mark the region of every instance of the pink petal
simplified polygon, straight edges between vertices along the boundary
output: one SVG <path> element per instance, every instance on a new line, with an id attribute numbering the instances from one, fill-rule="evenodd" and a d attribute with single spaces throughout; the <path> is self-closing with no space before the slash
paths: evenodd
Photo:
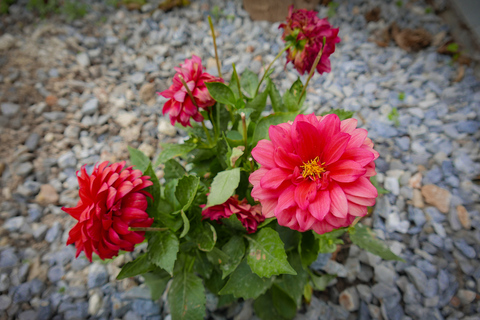
<path id="1" fill-rule="evenodd" d="M 350 202 L 348 204 L 349 209 L 348 210 L 350 215 L 357 217 L 358 216 L 362 217 L 366 215 L 367 215 L 368 211 L 366 206 L 363 206 Z"/>
<path id="2" fill-rule="evenodd" d="M 317 191 L 317 193 L 316 197 L 314 201 L 310 203 L 309 208 L 310 213 L 318 220 L 323 220 L 325 216 L 330 210 L 331 202 L 330 198 L 330 194 L 328 190 L 325 190 L 321 191 Z"/>
<path id="3" fill-rule="evenodd" d="M 298 185 L 297 186 L 295 190 L 295 197 L 294 195 L 295 200 L 298 205 L 302 210 L 306 210 L 311 202 L 315 199 L 316 195 L 316 183 L 308 179 L 306 179 Z"/>
<path id="4" fill-rule="evenodd" d="M 367 198 L 359 197 L 347 194 L 346 193 L 347 200 L 350 202 L 363 206 L 372 206 L 375 204 L 376 200 L 375 198 Z"/>
<path id="5" fill-rule="evenodd" d="M 350 139 L 350 135 L 345 133 L 339 133 L 332 137 L 331 136 L 331 140 L 327 144 L 324 149 L 323 156 L 323 161 L 328 165 L 336 161 L 341 157 L 345 150 Z"/>
<path id="6" fill-rule="evenodd" d="M 296 219 L 298 223 L 300 232 L 304 232 L 310 229 L 313 224 L 315 223 L 316 219 L 311 215 L 309 211 L 305 210 L 301 210 L 300 208 L 297 208 L 296 213 Z"/>
<path id="7" fill-rule="evenodd" d="M 265 174 L 263 178 L 261 178 L 260 184 L 262 188 L 273 189 L 277 189 L 283 182 L 287 180 L 289 176 L 288 172 L 282 169 L 278 168 L 275 168 L 270 170 Z"/>
<path id="8" fill-rule="evenodd" d="M 332 182 L 330 185 L 331 212 L 334 216 L 341 218 L 347 217 L 346 216 L 348 212 L 348 206 L 347 199 L 344 192 L 340 186 L 336 183 Z"/>
<path id="9" fill-rule="evenodd" d="M 377 189 L 373 186 L 369 179 L 365 177 L 360 177 L 359 179 L 352 183 L 345 184 L 341 184 L 341 187 L 346 194 L 354 195 L 354 196 L 366 198 L 376 198 L 378 195 Z"/>
<path id="10" fill-rule="evenodd" d="M 279 212 L 280 212 L 294 206 L 296 203 L 294 199 L 295 193 L 295 189 L 296 189 L 294 185 L 291 185 L 286 189 L 282 192 L 278 198 L 278 202 L 276 207 L 275 210 L 275 215 Z"/>
<path id="11" fill-rule="evenodd" d="M 340 159 L 345 160 L 352 160 L 356 162 L 361 166 L 363 167 L 365 166 L 374 160 L 374 154 L 370 151 L 364 148 L 348 148 L 347 146 L 347 148 L 343 154 Z"/>
<path id="12" fill-rule="evenodd" d="M 361 128 L 357 128 L 353 132 L 349 133 L 351 134 L 351 138 L 348 144 L 348 148 L 354 148 L 359 147 L 362 145 L 366 138 L 368 133 L 367 130 Z"/>
<path id="13" fill-rule="evenodd" d="M 275 199 L 264 199 L 266 200 L 262 200 L 261 205 L 262 205 L 261 210 L 262 215 L 266 218 L 270 218 L 275 216 L 275 214 L 274 213 L 277 206 L 278 201 Z"/>
<path id="14" fill-rule="evenodd" d="M 325 221 L 317 221 L 312 225 L 312 229 L 318 234 L 322 234 L 330 232 L 334 229 L 332 225 L 331 225 Z"/>
<path id="15" fill-rule="evenodd" d="M 260 140 L 255 148 L 253 148 L 252 153 L 253 158 L 264 167 L 269 169 L 275 167 L 275 163 L 273 158 L 274 148 L 272 142 L 267 140 Z"/>
<path id="16" fill-rule="evenodd" d="M 293 150 L 293 147 L 290 133 L 291 129 L 291 127 L 287 128 L 277 125 L 275 126 L 270 126 L 269 131 L 269 137 L 275 147 L 280 147 L 280 146 L 286 149 L 287 150 Z"/>
<path id="17" fill-rule="evenodd" d="M 329 166 L 328 165 L 328 169 L 330 173 L 329 177 L 336 181 L 345 183 L 352 182 L 356 180 L 361 176 L 365 174 L 366 170 L 356 162 L 351 160 L 340 160 Z"/>
<path id="18" fill-rule="evenodd" d="M 256 186 L 260 184 L 260 181 L 263 176 L 268 172 L 268 169 L 264 167 L 262 167 L 252 173 L 249 177 L 249 181 L 252 185 Z"/>
<path id="19" fill-rule="evenodd" d="M 301 158 L 297 155 L 292 153 L 287 153 L 284 148 L 280 147 L 275 148 L 274 156 L 274 160 L 277 166 L 287 169 L 292 170 L 296 167 L 297 167 L 301 166 L 303 162 L 302 162 Z"/>
<path id="20" fill-rule="evenodd" d="M 355 129 L 356 129 L 358 121 L 357 120 L 353 118 L 349 118 L 342 121 L 341 122 L 340 129 L 341 131 L 346 133 L 350 133 Z"/>
<path id="21" fill-rule="evenodd" d="M 317 141 L 320 139 L 316 128 L 311 124 L 307 122 L 303 121 L 299 121 L 295 120 L 292 131 L 293 135 L 292 141 L 296 151 L 298 155 L 299 155 L 303 162 L 307 162 L 314 159 L 320 155 L 320 151 L 317 147 Z"/>

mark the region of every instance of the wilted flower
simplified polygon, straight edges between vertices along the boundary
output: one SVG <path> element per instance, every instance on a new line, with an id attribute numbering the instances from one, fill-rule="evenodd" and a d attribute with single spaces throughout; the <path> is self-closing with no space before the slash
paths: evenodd
<path id="1" fill-rule="evenodd" d="M 335 51 L 335 44 L 342 40 L 337 36 L 339 29 L 332 28 L 327 18 L 319 19 L 316 12 L 303 9 L 294 10 L 293 4 L 289 9 L 286 23 L 282 23 L 279 27 L 284 29 L 282 37 L 286 44 L 291 46 L 287 51 L 287 63 L 292 62 L 294 66 L 301 75 L 310 71 L 318 54 L 323 46 L 323 38 L 325 38 L 325 46 L 320 61 L 315 69 L 320 73 L 331 71 L 329 56 Z"/>
<path id="2" fill-rule="evenodd" d="M 171 123 L 173 125 L 178 122 L 185 126 L 191 126 L 190 122 L 190 118 L 200 123 L 204 119 L 200 112 L 199 108 L 207 109 L 209 107 L 214 105 L 215 101 L 210 95 L 204 82 L 223 82 L 223 79 L 215 77 L 203 71 L 201 59 L 193 54 L 192 59 L 186 59 L 185 63 L 174 69 L 177 71 L 173 79 L 173 84 L 165 91 L 158 93 L 164 97 L 170 99 L 165 104 L 163 108 L 163 114 L 168 112 L 170 117 Z M 195 100 L 193 102 L 187 90 L 182 82 L 182 80 L 186 83 Z"/>
<path id="3" fill-rule="evenodd" d="M 77 258 L 82 250 L 90 261 L 92 261 L 92 252 L 96 253 L 101 259 L 108 259 L 117 255 L 120 250 L 133 251 L 134 245 L 144 241 L 144 232 L 132 231 L 128 227 L 150 227 L 154 221 L 146 214 L 147 204 L 146 196 L 152 197 L 144 189 L 153 184 L 147 176 L 142 176 L 142 172 L 131 167 L 125 168 L 125 161 L 108 165 L 108 162 L 103 162 L 94 168 L 92 174 L 88 175 L 84 165 L 81 169 L 81 173 L 77 172 L 77 176 L 80 188 L 79 192 L 80 200 L 75 208 L 61 208 L 78 221 L 69 233 L 67 245 L 75 243 Z"/>
<path id="4" fill-rule="evenodd" d="M 285 123 L 269 128 L 270 141 L 262 139 L 252 151 L 252 155 L 262 167 L 250 175 L 250 181 L 254 186 L 251 195 L 262 204 L 263 214 L 266 218 L 276 217 L 280 225 L 303 232 L 311 229 L 320 234 L 332 231 L 333 229 L 350 225 L 357 216 L 366 216 L 368 206 L 374 205 L 377 191 L 368 178 L 376 174 L 374 161 L 379 155 L 373 148 L 373 143 L 367 136 L 367 130 L 356 127 L 358 122 L 354 119 L 340 120 L 338 116 L 333 114 L 322 117 L 311 115 L 298 115 L 293 123 Z"/>
<path id="5" fill-rule="evenodd" d="M 202 211 L 203 219 L 218 220 L 225 218 L 229 218 L 232 214 L 236 214 L 238 219 L 246 229 L 248 233 L 254 233 L 257 229 L 258 224 L 264 221 L 265 219 L 261 212 L 262 210 L 260 205 L 250 205 L 246 199 L 239 201 L 238 198 L 238 194 L 229 198 L 226 202 L 222 204 L 209 207 Z"/>

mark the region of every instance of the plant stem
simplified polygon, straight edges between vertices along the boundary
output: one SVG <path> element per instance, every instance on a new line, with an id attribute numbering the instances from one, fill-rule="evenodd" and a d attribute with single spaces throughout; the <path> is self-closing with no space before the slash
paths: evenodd
<path id="1" fill-rule="evenodd" d="M 168 228 L 164 228 L 146 227 L 129 227 L 129 231 L 164 231 L 168 230 Z"/>
<path id="2" fill-rule="evenodd" d="M 245 147 L 246 150 L 248 148 L 247 141 L 247 132 L 246 117 L 245 113 L 242 112 L 241 115 L 242 123 L 243 135 Z"/>
<path id="3" fill-rule="evenodd" d="M 363 217 L 358 217 L 358 215 L 352 223 L 351 227 L 355 227 L 355 226 L 362 218 Z"/>
<path id="4" fill-rule="evenodd" d="M 209 145 L 211 144 L 211 137 L 209 132 L 207 128 L 206 127 L 204 120 L 202 120 L 202 126 L 207 138 Z"/>
<path id="5" fill-rule="evenodd" d="M 243 95 L 241 91 L 240 79 L 236 70 L 235 64 L 233 62 L 232 66 L 234 71 L 234 75 L 235 74 L 237 78 L 236 81 L 237 79 L 237 83 L 239 94 L 239 98 L 242 99 L 243 99 Z"/>
<path id="6" fill-rule="evenodd" d="M 199 108 L 197 104 L 195 99 L 194 98 L 193 94 L 190 89 L 189 89 L 187 84 L 183 78 L 182 76 L 179 76 L 180 81 L 181 81 L 185 88 L 187 92 L 187 93 L 191 99 L 193 104 L 194 104 L 197 109 L 198 112 Z"/>
<path id="7" fill-rule="evenodd" d="M 306 91 L 306 89 L 308 86 L 310 79 L 312 78 L 316 68 L 318 64 L 319 63 L 325 47 L 326 39 L 324 36 L 323 40 L 323 44 L 322 48 L 319 52 L 309 73 L 305 86 L 304 86 L 300 95 L 297 103 L 299 104 L 302 98 Z"/>
<path id="8" fill-rule="evenodd" d="M 222 78 L 221 67 L 220 61 L 218 57 L 215 32 L 213 25 L 212 20 L 210 16 L 208 16 L 208 19 L 210 27 L 212 34 L 213 43 L 214 47 L 216 62 L 218 70 L 218 74 L 220 78 Z"/>
<path id="9" fill-rule="evenodd" d="M 251 98 L 253 98 L 257 95 L 261 85 L 266 75 L 275 61 L 287 50 L 292 46 L 290 45 L 288 45 L 282 49 L 277 55 L 274 59 L 268 66 L 263 75 L 256 89 L 254 97 Z"/>

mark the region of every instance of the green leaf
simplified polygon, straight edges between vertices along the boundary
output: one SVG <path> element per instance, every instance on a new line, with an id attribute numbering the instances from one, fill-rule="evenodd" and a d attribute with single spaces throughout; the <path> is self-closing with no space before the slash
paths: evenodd
<path id="1" fill-rule="evenodd" d="M 205 316 L 205 305 L 206 301 L 205 290 L 201 279 L 192 273 L 180 273 L 174 277 L 168 295 L 168 301 L 172 317 L 175 320 L 194 320 L 203 319 Z"/>
<path id="2" fill-rule="evenodd" d="M 199 225 L 195 229 L 192 236 L 199 249 L 199 250 L 207 252 L 213 249 L 217 240 L 217 236 L 215 228 L 207 222 L 204 222 Z"/>
<path id="3" fill-rule="evenodd" d="M 298 308 L 301 305 L 304 288 L 307 283 L 308 278 L 308 274 L 302 265 L 299 253 L 295 251 L 289 252 L 288 260 L 291 265 L 297 273 L 297 275 L 290 275 L 288 274 L 282 275 L 280 280 L 277 279 L 276 284 L 280 288 L 293 299 L 293 300 Z"/>
<path id="4" fill-rule="evenodd" d="M 206 255 L 208 259 L 212 264 L 216 265 L 220 265 L 225 264 L 229 261 L 230 257 L 223 251 L 216 247 L 214 247 L 211 251 L 207 252 Z"/>
<path id="5" fill-rule="evenodd" d="M 229 131 L 227 131 L 226 135 L 226 139 L 228 143 L 231 147 L 235 147 L 243 144 L 243 137 L 241 133 L 237 131 L 233 130 Z"/>
<path id="6" fill-rule="evenodd" d="M 302 233 L 301 241 L 299 245 L 299 252 L 301 256 L 301 261 L 303 266 L 307 267 L 317 259 L 319 252 L 319 242 L 313 234 L 311 230 L 306 232 Z"/>
<path id="7" fill-rule="evenodd" d="M 180 237 L 181 238 L 185 237 L 188 232 L 190 228 L 190 224 L 189 220 L 185 214 L 184 210 L 181 210 L 181 215 L 183 222 L 183 226 L 184 226 L 181 234 Z"/>
<path id="8" fill-rule="evenodd" d="M 148 240 L 148 258 L 150 262 L 165 270 L 170 274 L 173 275 L 173 270 L 179 248 L 179 241 L 176 235 L 168 230 L 167 231 L 157 232 Z"/>
<path id="9" fill-rule="evenodd" d="M 165 164 L 164 173 L 165 173 L 164 177 L 166 181 L 168 181 L 174 179 L 179 179 L 183 177 L 186 173 L 186 171 L 182 165 L 177 161 L 173 159 L 169 159 Z"/>
<path id="10" fill-rule="evenodd" d="M 236 100 L 234 93 L 231 88 L 230 88 L 226 85 L 224 83 L 218 82 L 207 82 L 209 83 L 205 83 L 209 92 L 213 99 L 222 104 L 226 104 L 228 105 L 235 106 Z"/>
<path id="11" fill-rule="evenodd" d="M 297 312 L 297 303 L 284 291 L 275 285 L 273 285 L 271 289 L 272 298 L 275 309 L 284 317 L 288 319 L 293 319 Z M 302 287 L 302 294 L 303 292 L 303 285 Z"/>
<path id="12" fill-rule="evenodd" d="M 346 228 L 339 228 L 341 229 L 334 230 L 330 232 L 326 233 L 320 235 L 315 233 L 315 237 L 318 239 L 319 243 L 319 253 L 332 253 L 336 251 L 337 249 L 337 244 L 344 244 L 343 240 L 339 239 L 338 238 L 342 236 L 346 231 Z"/>
<path id="13" fill-rule="evenodd" d="M 229 87 L 233 92 L 235 96 L 237 99 L 240 97 L 238 81 L 238 75 L 236 71 L 236 68 L 233 68 L 233 70 L 229 85 Z"/>
<path id="14" fill-rule="evenodd" d="M 310 271 L 310 275 L 314 288 L 319 291 L 324 291 L 332 280 L 336 278 L 336 275 L 326 274 L 319 276 L 316 275 L 311 272 Z"/>
<path id="15" fill-rule="evenodd" d="M 376 238 L 374 233 L 367 227 L 360 224 L 357 224 L 354 228 L 350 229 L 349 227 L 349 232 L 351 241 L 358 246 L 374 254 L 379 256 L 385 260 L 395 260 L 405 262 L 405 260 L 399 257 L 392 252 L 383 242 Z"/>
<path id="16" fill-rule="evenodd" d="M 128 146 L 128 150 L 130 155 L 130 160 L 135 167 L 143 172 L 146 170 L 150 163 L 150 159 L 141 151 L 132 147 Z"/>
<path id="17" fill-rule="evenodd" d="M 179 212 L 182 207 L 176 197 L 176 190 L 178 183 L 179 180 L 175 179 L 173 179 L 168 182 L 165 185 L 164 193 L 165 199 L 172 207 L 172 211 L 175 212 Z"/>
<path id="18" fill-rule="evenodd" d="M 261 223 L 257 226 L 257 230 L 258 229 L 262 228 L 266 226 L 275 220 L 277 219 L 274 217 L 270 218 L 267 218 Z"/>
<path id="19" fill-rule="evenodd" d="M 245 244 L 243 238 L 239 236 L 234 236 L 222 247 L 222 251 L 230 258 L 219 266 L 223 273 L 222 279 L 226 278 L 230 274 L 236 269 L 241 262 L 244 256 L 245 252 Z"/>
<path id="20" fill-rule="evenodd" d="M 152 270 L 155 269 L 155 265 L 149 262 L 147 258 L 147 254 L 143 254 L 134 260 L 125 264 L 122 268 L 116 279 L 119 280 L 138 275 L 143 274 Z"/>
<path id="21" fill-rule="evenodd" d="M 247 69 L 242 73 L 240 81 L 242 89 L 243 87 L 252 99 L 253 97 L 254 99 L 255 92 L 259 82 L 257 74 Z"/>
<path id="22" fill-rule="evenodd" d="M 158 215 L 158 201 L 160 200 L 161 192 L 161 188 L 160 183 L 154 171 L 150 162 L 149 163 L 147 168 L 144 172 L 144 175 L 150 177 L 149 179 L 154 184 L 145 189 L 145 191 L 151 194 L 153 198 L 147 197 L 147 201 L 148 205 L 146 212 L 148 213 L 150 217 L 156 218 Z"/>
<path id="23" fill-rule="evenodd" d="M 252 298 L 254 299 L 262 294 L 271 286 L 273 282 L 273 278 L 262 278 L 252 272 L 249 266 L 245 260 L 240 264 L 231 275 L 224 287 L 220 290 L 219 294 L 223 295 L 228 294 L 233 294 L 237 298 L 241 298 L 248 299 Z"/>
<path id="24" fill-rule="evenodd" d="M 280 94 L 274 83 L 269 79 L 271 78 L 267 78 L 267 87 L 269 90 L 269 95 L 272 106 L 274 112 L 286 112 L 287 110 L 284 105 Z"/>
<path id="25" fill-rule="evenodd" d="M 271 290 L 268 290 L 266 293 L 258 297 L 254 302 L 254 309 L 255 313 L 260 319 L 265 320 L 287 320 L 284 315 L 279 312 L 275 306 Z"/>
<path id="26" fill-rule="evenodd" d="M 373 186 L 376 188 L 379 195 L 383 194 L 387 194 L 391 192 L 381 187 L 377 181 L 377 180 L 376 176 L 372 176 L 371 178 L 370 176 L 370 180 Z"/>
<path id="27" fill-rule="evenodd" d="M 194 149 L 195 149 L 196 145 L 197 144 L 190 143 L 186 143 L 184 144 L 162 144 L 163 151 L 160 154 L 155 162 L 154 168 L 155 167 L 157 167 L 161 164 L 166 162 L 166 161 L 176 157 L 182 156 L 188 153 Z"/>
<path id="28" fill-rule="evenodd" d="M 256 126 L 252 141 L 254 147 L 260 140 L 269 138 L 268 131 L 271 125 L 276 125 L 290 121 L 294 120 L 297 114 L 295 113 L 276 113 L 260 119 Z"/>
<path id="29" fill-rule="evenodd" d="M 303 87 L 303 84 L 299 78 L 297 78 L 297 79 L 292 85 L 290 89 L 284 93 L 283 99 L 283 103 L 288 112 L 297 112 L 301 107 L 306 97 L 306 94 L 302 97 L 301 101 L 299 101 L 300 95 L 302 91 Z"/>
<path id="30" fill-rule="evenodd" d="M 246 109 L 251 109 L 255 110 L 250 114 L 250 120 L 254 122 L 256 122 L 265 108 L 268 95 L 268 91 L 266 89 L 265 91 L 259 94 L 254 98 L 246 104 Z"/>
<path id="31" fill-rule="evenodd" d="M 205 252 L 202 252 L 198 250 L 195 250 L 196 254 L 196 258 L 194 262 L 194 264 L 193 271 L 199 274 L 202 278 L 206 279 L 210 279 L 213 270 L 213 266 L 210 262 Z"/>
<path id="32" fill-rule="evenodd" d="M 245 148 L 242 146 L 240 147 L 236 147 L 232 149 L 231 155 L 229 158 L 229 165 L 232 167 L 234 167 L 237 160 L 243 155 L 244 151 Z"/>
<path id="33" fill-rule="evenodd" d="M 239 221 L 238 217 L 234 214 L 233 214 L 228 218 L 224 218 L 221 220 L 224 225 L 234 230 L 240 231 L 242 232 L 246 232 L 246 230 L 242 223 Z"/>
<path id="34" fill-rule="evenodd" d="M 284 245 L 276 231 L 270 228 L 263 228 L 257 233 L 247 236 L 245 236 L 249 242 L 247 261 L 253 272 L 254 272 L 261 277 L 269 277 L 283 273 L 296 275 L 296 272 L 290 265 L 287 260 L 287 256 L 285 252 Z"/>
<path id="35" fill-rule="evenodd" d="M 208 196 L 207 207 L 222 204 L 229 198 L 232 196 L 240 181 L 240 168 L 234 168 L 234 169 L 223 171 L 218 173 L 215 177 L 211 185 L 210 193 Z"/>
<path id="36" fill-rule="evenodd" d="M 185 176 L 179 180 L 175 190 L 175 195 L 178 201 L 182 207 L 184 211 L 187 211 L 194 199 L 196 195 L 198 188 L 200 179 L 196 176 L 188 175 L 190 176 Z"/>
<path id="37" fill-rule="evenodd" d="M 171 279 L 171 276 L 165 271 L 161 269 L 157 269 L 156 271 L 149 273 L 143 274 L 144 279 L 145 277 L 145 282 L 150 289 L 151 293 L 152 300 L 157 300 L 161 297 L 165 290 L 169 280 Z"/>
<path id="38" fill-rule="evenodd" d="M 335 114 L 339 117 L 341 121 L 350 118 L 352 118 L 354 113 L 353 111 L 348 111 L 340 109 L 334 109 L 327 112 L 322 113 L 322 117 L 323 116 L 330 114 Z"/>

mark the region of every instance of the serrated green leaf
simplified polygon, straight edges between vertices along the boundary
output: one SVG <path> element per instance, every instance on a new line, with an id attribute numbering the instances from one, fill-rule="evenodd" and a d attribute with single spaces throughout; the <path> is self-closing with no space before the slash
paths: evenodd
<path id="1" fill-rule="evenodd" d="M 392 260 L 401 261 L 405 262 L 405 260 L 399 257 L 392 252 L 383 242 L 376 238 L 373 232 L 367 227 L 361 224 L 357 224 L 354 229 L 354 233 L 349 231 L 350 237 L 353 243 L 362 248 L 374 254 L 379 256 L 385 260 Z"/>
<path id="2" fill-rule="evenodd" d="M 213 249 L 217 240 L 217 236 L 215 228 L 207 222 L 203 222 L 197 226 L 193 232 L 192 236 L 194 241 L 197 245 L 199 250 L 207 252 Z"/>
<path id="3" fill-rule="evenodd" d="M 255 299 L 266 291 L 271 286 L 273 282 L 273 278 L 262 278 L 252 272 L 245 259 L 240 264 L 231 275 L 224 287 L 220 290 L 219 294 L 223 295 L 226 294 L 233 294 L 237 298 L 241 298 L 248 299 L 252 298 Z"/>
<path id="4" fill-rule="evenodd" d="M 267 87 L 269 91 L 269 95 L 273 110 L 275 113 L 280 112 L 286 112 L 287 110 L 284 105 L 283 102 L 282 98 L 278 90 L 275 85 L 270 79 L 271 78 L 267 78 Z"/>
<path id="5" fill-rule="evenodd" d="M 286 274 L 281 276 L 281 278 L 276 280 L 276 285 L 283 290 L 287 294 L 291 297 L 298 307 L 301 305 L 304 288 L 307 283 L 308 278 L 308 274 L 302 265 L 299 253 L 295 251 L 291 251 L 288 256 L 288 260 L 291 265 L 297 273 L 297 275 L 292 275 Z"/>
<path id="6" fill-rule="evenodd" d="M 210 193 L 208 196 L 207 207 L 222 204 L 229 198 L 232 196 L 240 181 L 240 168 L 234 168 L 234 169 L 223 171 L 218 173 L 215 177 L 211 185 Z"/>
<path id="7" fill-rule="evenodd" d="M 210 94 L 214 100 L 222 104 L 226 104 L 228 105 L 235 106 L 236 100 L 234 93 L 231 88 L 230 88 L 226 85 L 224 83 L 218 82 L 209 82 L 205 84 Z"/>
<path id="8" fill-rule="evenodd" d="M 252 143 L 254 147 L 260 140 L 269 138 L 268 131 L 271 125 L 276 125 L 290 121 L 294 120 L 297 114 L 295 113 L 276 113 L 260 119 L 257 124 L 253 136 Z"/>
<path id="9" fill-rule="evenodd" d="M 297 303 L 293 300 L 291 296 L 274 284 L 271 289 L 273 303 L 275 308 L 278 312 L 280 314 L 287 319 L 293 319 L 297 312 Z M 302 294 L 303 292 L 303 285 L 302 287 Z"/>
<path id="10" fill-rule="evenodd" d="M 145 279 L 145 282 L 150 289 L 152 300 L 157 300 L 161 297 L 165 290 L 169 280 L 172 278 L 166 271 L 157 268 L 154 272 L 142 274 Z"/>
<path id="11" fill-rule="evenodd" d="M 268 91 L 266 89 L 265 91 L 260 93 L 254 98 L 246 104 L 246 109 L 251 109 L 255 110 L 250 114 L 250 120 L 254 122 L 256 122 L 265 108 L 268 95 Z"/>
<path id="12" fill-rule="evenodd" d="M 254 309 L 255 313 L 260 319 L 265 320 L 287 320 L 275 307 L 273 298 L 271 290 L 268 290 L 266 293 L 258 297 L 254 302 Z"/>
<path id="13" fill-rule="evenodd" d="M 234 230 L 245 232 L 246 232 L 246 229 L 235 214 L 234 214 L 227 218 L 222 219 L 222 223 L 226 226 Z"/>
<path id="14" fill-rule="evenodd" d="M 175 196 L 182 207 L 183 211 L 187 211 L 194 199 L 196 195 L 198 188 L 200 179 L 195 176 L 189 175 L 182 178 L 178 180 L 178 183 L 175 190 Z"/>
<path id="15" fill-rule="evenodd" d="M 186 173 L 186 171 L 182 165 L 172 158 L 165 163 L 164 173 L 165 173 L 164 177 L 166 181 L 168 181 L 174 179 L 179 179 L 183 177 Z"/>
<path id="16" fill-rule="evenodd" d="M 192 273 L 180 273 L 174 277 L 168 295 L 168 301 L 172 318 L 174 320 L 194 320 L 203 319 L 205 316 L 205 305 L 206 301 L 205 290 L 201 279 Z"/>
<path id="17" fill-rule="evenodd" d="M 179 179 L 173 179 L 171 180 L 165 184 L 164 192 L 165 200 L 170 204 L 172 208 L 172 212 L 178 212 L 181 210 L 182 206 L 177 199 L 175 194 Z"/>
<path id="18" fill-rule="evenodd" d="M 190 143 L 187 143 L 183 144 L 162 144 L 163 151 L 160 153 L 156 161 L 154 166 L 155 168 L 159 166 L 161 164 L 173 158 L 185 155 L 196 148 L 196 144 Z"/>
<path id="19" fill-rule="evenodd" d="M 206 279 L 210 279 L 213 270 L 213 266 L 210 262 L 205 252 L 202 252 L 198 250 L 194 250 L 196 251 L 196 258 L 194 262 L 194 266 L 193 271 L 199 274 L 202 278 Z"/>
<path id="20" fill-rule="evenodd" d="M 301 261 L 303 266 L 307 267 L 317 259 L 319 252 L 319 242 L 317 238 L 313 234 L 311 230 L 306 232 L 302 233 L 302 237 L 299 246 L 299 252 L 301 256 Z"/>
<path id="21" fill-rule="evenodd" d="M 230 274 L 236 269 L 241 262 L 244 256 L 245 252 L 245 244 L 243 238 L 238 236 L 234 236 L 222 247 L 222 251 L 230 258 L 220 265 L 220 269 L 223 271 L 222 279 L 226 278 Z"/>
<path id="22" fill-rule="evenodd" d="M 254 98 L 255 92 L 259 82 L 257 74 L 247 69 L 242 73 L 240 81 L 241 85 L 241 87 L 248 93 L 251 98 Z"/>
<path id="23" fill-rule="evenodd" d="M 326 112 L 322 113 L 322 117 L 323 116 L 330 114 L 335 114 L 339 117 L 341 121 L 347 119 L 352 118 L 354 113 L 353 111 L 348 111 L 340 109 L 333 109 L 333 110 Z"/>
<path id="24" fill-rule="evenodd" d="M 116 279 L 119 280 L 138 275 L 151 271 L 156 268 L 154 264 L 150 263 L 147 258 L 147 254 L 143 254 L 134 260 L 125 264 L 122 268 Z"/>
<path id="25" fill-rule="evenodd" d="M 176 235 L 168 230 L 167 231 L 157 232 L 148 240 L 148 260 L 152 263 L 165 270 L 170 274 L 173 275 L 173 270 L 179 248 L 179 241 Z"/>
<path id="26" fill-rule="evenodd" d="M 347 230 L 346 228 L 339 228 L 341 229 L 334 230 L 330 232 L 326 233 L 320 235 L 315 233 L 315 237 L 318 239 L 319 243 L 319 253 L 332 253 L 336 251 L 337 249 L 337 244 L 343 244 L 343 240 L 339 239 L 338 238 L 342 236 Z"/>
<path id="27" fill-rule="evenodd" d="M 312 282 L 314 288 L 319 291 L 324 291 L 332 280 L 336 278 L 336 275 L 325 274 L 320 276 L 318 276 L 310 272 L 310 275 Z"/>
<path id="28" fill-rule="evenodd" d="M 182 238 L 186 236 L 190 228 L 190 223 L 188 218 L 183 210 L 181 210 L 181 217 L 183 221 L 183 228 L 182 232 L 180 236 L 180 238 Z"/>
<path id="29" fill-rule="evenodd" d="M 264 228 L 252 235 L 245 236 L 249 243 L 247 254 L 247 261 L 253 272 L 254 272 L 261 277 L 269 277 L 280 274 L 296 274 L 296 271 L 292 268 L 288 262 L 284 247 L 284 243 L 281 241 L 280 237 L 276 231 L 270 228 Z"/>
<path id="30" fill-rule="evenodd" d="M 135 169 L 138 169 L 142 171 L 142 173 L 145 171 L 150 163 L 150 159 L 141 151 L 132 147 L 128 146 L 128 150 L 130 155 L 130 159 L 131 163 L 135 166 Z"/>
<path id="31" fill-rule="evenodd" d="M 144 172 L 144 175 L 150 177 L 149 179 L 154 184 L 145 189 L 145 191 L 151 194 L 153 198 L 147 197 L 147 201 L 148 205 L 146 212 L 148 213 L 149 217 L 156 218 L 158 215 L 157 209 L 158 207 L 158 202 L 160 199 L 161 192 L 161 188 L 160 183 L 154 171 L 150 162 L 149 162 L 148 166 Z"/>

